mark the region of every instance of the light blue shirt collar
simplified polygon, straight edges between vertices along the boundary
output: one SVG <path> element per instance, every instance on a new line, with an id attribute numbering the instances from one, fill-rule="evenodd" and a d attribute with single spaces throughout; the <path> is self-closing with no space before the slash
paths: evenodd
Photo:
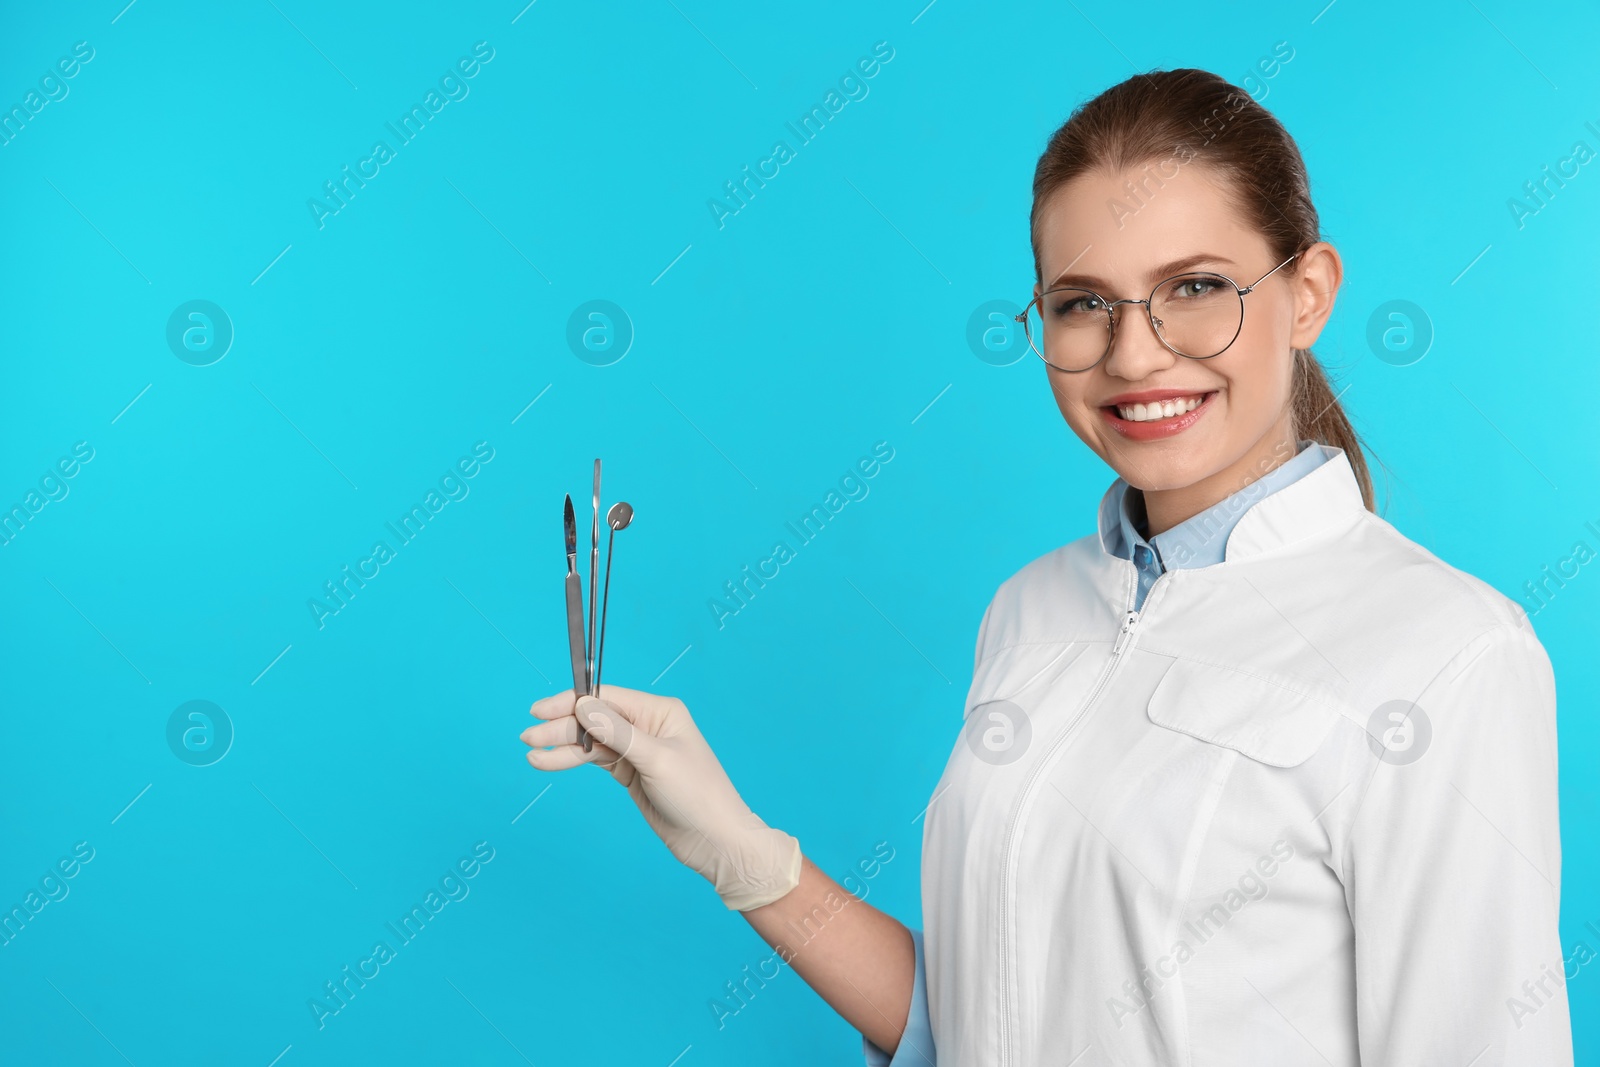
<path id="1" fill-rule="evenodd" d="M 1228 537 L 1250 506 L 1316 469 L 1339 451 L 1306 439 L 1299 441 L 1296 455 L 1233 493 L 1220 502 L 1168 530 L 1147 539 L 1137 530 L 1145 521 L 1143 492 L 1136 492 L 1119 476 L 1104 500 L 1100 518 L 1102 542 L 1110 554 L 1142 564 L 1147 556 L 1157 573 L 1175 567 L 1201 567 L 1223 562 Z"/>

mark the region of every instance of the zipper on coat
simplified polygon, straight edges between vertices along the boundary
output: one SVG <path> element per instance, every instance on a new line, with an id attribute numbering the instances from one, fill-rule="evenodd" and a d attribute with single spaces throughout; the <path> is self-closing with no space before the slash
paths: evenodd
<path id="1" fill-rule="evenodd" d="M 1126 613 L 1122 627 L 1113 646 L 1113 660 L 1120 656 L 1130 638 L 1139 617 L 1139 611 L 1131 608 Z"/>
<path id="2" fill-rule="evenodd" d="M 1011 896 L 1013 892 L 1012 854 L 1017 828 L 1032 791 L 1044 768 L 1072 736 L 1072 731 L 1090 710 L 1117 669 L 1142 617 L 1142 612 L 1131 605 L 1124 612 L 1121 626 L 1113 642 L 1111 658 L 1085 701 L 1049 750 L 1033 767 L 1025 780 L 1006 832 L 1002 855 L 1000 955 L 1001 960 L 1000 975 L 1001 1022 L 999 1067 L 1007 1067 L 1011 1062 L 1011 971 L 1015 962 L 1009 938 L 1011 918 Z M 1146 605 L 1158 584 L 1169 576 L 1167 571 L 1156 578 L 1146 596 Z M 1138 578 L 1135 573 L 1135 597 Z"/>

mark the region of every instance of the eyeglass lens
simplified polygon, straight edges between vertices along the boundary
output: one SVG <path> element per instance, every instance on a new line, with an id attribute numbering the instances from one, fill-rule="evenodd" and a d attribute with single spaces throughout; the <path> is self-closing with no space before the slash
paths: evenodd
<path id="1" fill-rule="evenodd" d="M 1243 299 L 1233 282 L 1216 274 L 1194 273 L 1163 281 L 1151 299 L 1149 310 L 1155 329 L 1167 346 L 1180 354 L 1194 358 L 1208 358 L 1224 351 L 1237 336 L 1242 325 Z M 1088 290 L 1064 288 L 1048 291 L 1029 309 L 1026 324 L 1030 344 L 1048 363 L 1063 369 L 1085 369 L 1097 363 L 1108 351 L 1112 330 L 1111 309 L 1105 301 Z M 1132 305 L 1122 305 L 1122 314 L 1137 313 Z"/>

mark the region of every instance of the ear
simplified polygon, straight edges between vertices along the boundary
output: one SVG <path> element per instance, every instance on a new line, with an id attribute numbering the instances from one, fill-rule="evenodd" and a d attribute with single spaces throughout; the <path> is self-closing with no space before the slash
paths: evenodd
<path id="1" fill-rule="evenodd" d="M 1326 241 L 1319 241 L 1301 254 L 1296 272 L 1289 280 L 1296 305 L 1291 336 L 1291 347 L 1308 350 L 1317 340 L 1333 310 L 1338 290 L 1342 282 L 1342 261 L 1334 247 Z"/>

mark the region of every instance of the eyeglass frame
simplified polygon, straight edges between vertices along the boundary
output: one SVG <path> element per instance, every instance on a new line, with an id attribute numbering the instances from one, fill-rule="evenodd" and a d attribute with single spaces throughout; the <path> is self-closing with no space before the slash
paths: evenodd
<path id="1" fill-rule="evenodd" d="M 1185 271 L 1161 280 L 1154 285 L 1148 297 L 1142 300 L 1126 299 L 1108 301 L 1098 293 L 1080 286 L 1062 286 L 1038 293 L 1013 319 L 1023 325 L 1032 351 L 1051 368 L 1066 373 L 1079 373 L 1093 369 L 1102 363 L 1111 352 L 1114 342 L 1117 319 L 1115 308 L 1123 304 L 1142 304 L 1153 332 L 1162 345 L 1175 354 L 1189 359 L 1210 359 L 1222 354 L 1228 350 L 1242 331 L 1244 312 L 1243 297 L 1254 291 L 1265 279 L 1302 254 L 1303 249 L 1271 269 L 1247 287 L 1241 287 L 1228 276 L 1215 271 Z M 1194 356 L 1179 351 L 1167 342 L 1153 315 L 1152 302 L 1157 291 L 1168 282 L 1191 275 L 1205 275 L 1222 279 L 1234 288 L 1240 300 L 1240 321 L 1234 335 L 1222 349 L 1209 356 Z M 1108 330 L 1106 347 L 1101 356 L 1087 367 L 1072 369 L 1060 367 L 1050 362 L 1033 344 L 1027 320 L 1029 310 L 1038 303 L 1041 314 L 1041 334 L 1043 333 L 1043 296 L 1070 289 L 1088 294 L 1106 306 Z M 1041 335 L 1040 345 L 1044 343 Z"/>

